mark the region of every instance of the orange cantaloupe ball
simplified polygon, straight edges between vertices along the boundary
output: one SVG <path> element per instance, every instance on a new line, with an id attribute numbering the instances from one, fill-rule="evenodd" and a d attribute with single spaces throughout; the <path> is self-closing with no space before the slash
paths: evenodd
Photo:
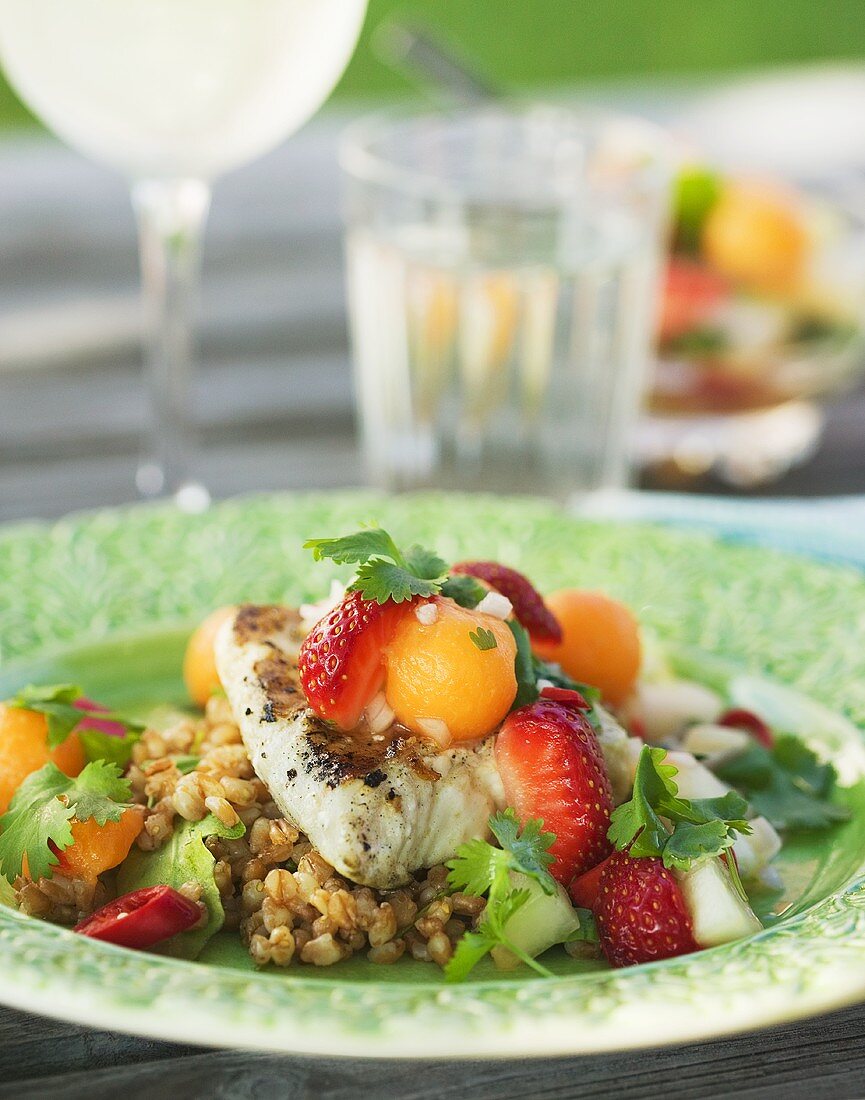
<path id="1" fill-rule="evenodd" d="M 796 286 L 802 277 L 809 245 L 808 235 L 800 214 L 790 197 L 767 186 L 754 183 L 741 183 L 728 186 L 708 215 L 702 231 L 701 242 L 703 253 L 714 269 L 729 279 L 756 290 L 770 293 L 782 293 Z"/>
<path id="2" fill-rule="evenodd" d="M 92 880 L 105 871 L 118 866 L 127 856 L 144 823 L 143 808 L 129 807 L 118 821 L 109 821 L 100 826 L 93 818 L 83 822 L 74 821 L 71 825 L 73 844 L 61 852 L 59 869 L 63 874 Z"/>
<path id="3" fill-rule="evenodd" d="M 68 776 L 77 776 L 86 764 L 86 758 L 78 736 L 73 732 L 58 746 L 52 750 L 48 745 L 48 730 L 46 717 L 42 713 L 0 704 L 0 814 L 5 813 L 17 789 L 27 776 L 51 761 Z"/>
<path id="4" fill-rule="evenodd" d="M 536 653 L 545 660 L 558 663 L 570 677 L 599 688 L 604 699 L 613 704 L 621 703 L 633 690 L 641 665 L 641 648 L 639 624 L 629 609 L 622 603 L 600 592 L 564 588 L 546 597 L 545 602 L 562 627 L 563 637 L 560 643 L 532 643 Z"/>
<path id="5" fill-rule="evenodd" d="M 221 688 L 215 660 L 214 643 L 217 632 L 224 622 L 234 614 L 235 609 L 232 605 L 215 610 L 202 621 L 190 637 L 185 652 L 183 663 L 183 678 L 190 698 L 198 707 L 203 707 L 211 696 Z"/>
<path id="6" fill-rule="evenodd" d="M 454 742 L 474 740 L 489 734 L 503 719 L 512 705 L 517 689 L 515 670 L 516 644 L 508 625 L 499 618 L 463 608 L 450 599 L 438 597 L 432 601 L 437 613 L 433 622 L 425 623 L 417 618 L 417 609 L 401 618 L 386 653 L 386 678 L 385 695 L 399 722 L 420 736 L 426 736 L 422 723 L 426 718 L 444 722 Z M 496 646 L 481 650 L 470 637 L 480 629 L 492 633 Z"/>

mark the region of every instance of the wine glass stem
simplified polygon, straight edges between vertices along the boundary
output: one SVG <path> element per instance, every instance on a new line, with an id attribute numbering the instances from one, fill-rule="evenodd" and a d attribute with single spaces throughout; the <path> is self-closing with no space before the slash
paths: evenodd
<path id="1" fill-rule="evenodd" d="M 207 505 L 207 491 L 193 480 L 191 466 L 193 447 L 190 397 L 193 363 L 193 333 L 199 278 L 201 243 L 210 202 L 210 187 L 198 178 L 169 180 L 143 180 L 133 184 L 132 199 L 138 223 L 145 331 L 145 353 L 151 405 L 147 448 L 136 478 L 139 491 L 146 496 L 174 495 L 178 502 L 193 509 Z"/>

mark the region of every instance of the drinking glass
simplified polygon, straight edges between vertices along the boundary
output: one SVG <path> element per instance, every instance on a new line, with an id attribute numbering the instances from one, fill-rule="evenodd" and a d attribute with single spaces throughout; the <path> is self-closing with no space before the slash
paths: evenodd
<path id="1" fill-rule="evenodd" d="M 359 123 L 348 132 L 341 153 L 346 185 L 348 287 L 362 440 L 370 477 L 378 485 L 393 489 L 438 487 L 547 494 L 562 499 L 593 490 L 621 489 L 629 479 L 631 445 L 649 357 L 660 251 L 670 179 L 668 148 L 663 134 L 645 122 L 590 112 L 537 105 L 523 108 L 476 108 L 412 117 L 379 117 Z"/>
<path id="2" fill-rule="evenodd" d="M 191 478 L 189 398 L 192 324 L 198 278 L 200 246 L 214 177 L 260 155 L 292 133 L 321 105 L 341 74 L 356 44 L 367 0 L 0 0 L 0 60 L 21 96 L 53 131 L 78 149 L 121 170 L 130 180 L 139 230 L 148 366 L 153 410 L 149 449 L 136 477 L 139 490 L 146 495 L 174 494 L 179 504 L 193 510 L 207 506 L 207 490 Z"/>

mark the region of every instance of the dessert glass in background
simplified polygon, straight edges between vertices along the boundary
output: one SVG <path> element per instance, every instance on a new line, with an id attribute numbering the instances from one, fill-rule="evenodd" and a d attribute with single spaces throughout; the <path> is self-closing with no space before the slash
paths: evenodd
<path id="1" fill-rule="evenodd" d="M 369 475 L 374 483 L 388 489 L 438 488 L 539 493 L 566 500 L 590 492 L 625 488 L 630 478 L 635 423 L 643 396 L 655 317 L 657 278 L 670 182 L 668 147 L 664 134 L 645 122 L 556 106 L 523 108 L 482 107 L 411 117 L 380 117 L 355 125 L 346 137 L 341 155 L 346 181 L 348 287 L 362 437 Z"/>
<path id="2" fill-rule="evenodd" d="M 711 472 L 723 481 L 742 487 L 754 486 L 778 476 L 814 451 L 824 419 L 818 402 L 854 384 L 865 366 L 865 222 L 861 209 L 796 189 L 779 181 L 692 163 L 681 170 L 676 181 L 671 241 L 662 298 L 658 354 L 646 419 L 641 430 L 641 458 L 655 483 L 675 485 Z"/>
<path id="3" fill-rule="evenodd" d="M 364 0 L 135 0 L 0 0 L 0 59 L 19 94 L 53 131 L 77 149 L 122 171 L 130 180 L 139 229 L 153 422 L 147 455 L 137 474 L 138 489 L 145 495 L 174 494 L 179 506 L 194 510 L 206 507 L 210 496 L 194 477 L 190 412 L 191 336 L 200 246 L 214 177 L 264 153 L 290 135 L 312 115 L 334 87 L 354 49 L 366 9 Z"/>

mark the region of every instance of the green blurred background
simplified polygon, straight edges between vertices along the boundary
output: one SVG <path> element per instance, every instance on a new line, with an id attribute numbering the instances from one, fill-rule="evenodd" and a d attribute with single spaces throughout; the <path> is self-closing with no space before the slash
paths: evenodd
<path id="1" fill-rule="evenodd" d="M 411 85 L 375 59 L 369 38 L 382 21 L 394 15 L 424 22 L 503 87 L 539 86 L 632 77 L 691 76 L 785 64 L 865 57 L 865 0 L 372 0 L 359 48 L 335 94 L 341 99 L 405 94 Z M 0 126 L 34 125 L 32 117 L 3 82 L 0 86 Z"/>

